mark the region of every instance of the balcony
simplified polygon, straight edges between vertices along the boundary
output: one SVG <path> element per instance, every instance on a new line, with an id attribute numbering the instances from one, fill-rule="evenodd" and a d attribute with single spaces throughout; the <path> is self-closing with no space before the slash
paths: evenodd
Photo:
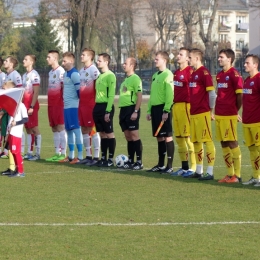
<path id="1" fill-rule="evenodd" d="M 218 28 L 219 32 L 230 32 L 231 30 L 231 26 L 229 26 L 224 23 L 219 23 L 219 24 Z"/>
<path id="2" fill-rule="evenodd" d="M 237 24 L 236 25 L 236 32 L 242 32 L 247 33 L 249 28 L 249 23 L 239 23 Z"/>
<path id="3" fill-rule="evenodd" d="M 167 23 L 165 27 L 166 30 L 169 31 L 176 31 L 179 27 L 179 23 Z"/>

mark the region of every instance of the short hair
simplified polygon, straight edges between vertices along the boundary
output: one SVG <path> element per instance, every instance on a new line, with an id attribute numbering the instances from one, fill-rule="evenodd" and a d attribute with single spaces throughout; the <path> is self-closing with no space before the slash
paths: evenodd
<path id="1" fill-rule="evenodd" d="M 36 62 L 36 56 L 32 54 L 26 54 L 25 57 L 27 56 L 30 57 L 33 62 L 33 66 Z"/>
<path id="2" fill-rule="evenodd" d="M 93 61 L 95 57 L 95 51 L 93 49 L 87 48 L 85 48 L 81 51 L 84 52 L 88 52 L 91 56 L 91 60 Z"/>
<path id="3" fill-rule="evenodd" d="M 189 56 L 190 49 L 189 49 L 185 47 L 181 47 L 179 50 L 179 51 L 183 51 L 181 50 L 186 51 L 186 55 Z"/>
<path id="4" fill-rule="evenodd" d="M 15 88 L 16 85 L 15 84 L 13 81 L 8 81 L 4 82 L 2 87 L 7 86 L 8 90 L 10 88 Z"/>
<path id="5" fill-rule="evenodd" d="M 57 59 L 59 59 L 60 54 L 58 50 L 50 50 L 49 49 L 48 54 L 56 54 L 57 55 Z"/>
<path id="6" fill-rule="evenodd" d="M 202 63 L 204 60 L 204 55 L 203 51 L 197 48 L 192 48 L 190 51 L 190 53 L 194 53 L 194 54 L 198 55 Z"/>
<path id="7" fill-rule="evenodd" d="M 234 62 L 235 58 L 235 53 L 232 49 L 228 48 L 227 49 L 223 49 L 219 51 L 219 54 L 223 53 L 228 57 L 226 58 L 231 58 L 231 64 Z"/>
<path id="8" fill-rule="evenodd" d="M 134 71 L 137 67 L 137 60 L 135 58 L 131 57 L 129 57 L 130 61 L 130 64 L 133 65 L 133 66 Z"/>
<path id="9" fill-rule="evenodd" d="M 1 56 L 0 58 L 0 68 L 1 68 L 3 64 L 3 60 Z"/>
<path id="10" fill-rule="evenodd" d="M 165 51 L 158 51 L 157 53 L 156 51 L 156 56 L 159 55 L 163 57 L 166 61 L 167 64 L 169 61 L 169 54 Z"/>
<path id="11" fill-rule="evenodd" d="M 9 59 L 12 64 L 13 64 L 13 68 L 17 67 L 18 65 L 18 61 L 15 57 L 11 56 L 9 56 L 5 59 Z"/>
<path id="12" fill-rule="evenodd" d="M 246 58 L 252 58 L 253 62 L 254 63 L 258 65 L 257 68 L 259 67 L 260 60 L 258 55 L 250 54 L 246 55 Z"/>
<path id="13" fill-rule="evenodd" d="M 100 53 L 102 54 L 98 54 L 98 56 L 102 56 L 105 62 L 106 61 L 107 61 L 109 66 L 111 59 L 111 58 L 109 54 L 105 53 Z"/>
<path id="14" fill-rule="evenodd" d="M 73 58 L 75 61 L 75 57 L 74 53 L 70 52 L 67 52 L 63 53 L 62 57 L 64 58 L 65 57 Z"/>

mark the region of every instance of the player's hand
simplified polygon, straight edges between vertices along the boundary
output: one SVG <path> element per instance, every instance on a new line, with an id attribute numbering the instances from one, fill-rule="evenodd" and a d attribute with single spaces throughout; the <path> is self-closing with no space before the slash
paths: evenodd
<path id="1" fill-rule="evenodd" d="M 151 115 L 149 114 L 148 115 L 147 113 L 146 118 L 149 122 L 151 119 Z"/>
<path id="2" fill-rule="evenodd" d="M 134 121 L 135 120 L 137 119 L 138 115 L 139 114 L 135 112 L 133 113 L 132 114 L 130 119 Z"/>
<path id="3" fill-rule="evenodd" d="M 27 112 L 29 114 L 27 115 L 32 115 L 33 111 L 33 108 L 29 108 Z"/>
<path id="4" fill-rule="evenodd" d="M 211 114 L 211 120 L 215 120 L 215 116 L 211 111 L 210 116 Z"/>
<path id="5" fill-rule="evenodd" d="M 11 123 L 11 127 L 16 125 L 16 121 L 13 120 Z"/>
<path id="6" fill-rule="evenodd" d="M 105 113 L 104 120 L 106 122 L 110 122 L 110 113 L 106 114 Z"/>
<path id="7" fill-rule="evenodd" d="M 237 120 L 238 122 L 242 122 L 242 118 L 238 113 L 237 118 Z"/>
<path id="8" fill-rule="evenodd" d="M 168 113 L 163 113 L 162 117 L 162 121 L 166 121 L 168 118 Z"/>

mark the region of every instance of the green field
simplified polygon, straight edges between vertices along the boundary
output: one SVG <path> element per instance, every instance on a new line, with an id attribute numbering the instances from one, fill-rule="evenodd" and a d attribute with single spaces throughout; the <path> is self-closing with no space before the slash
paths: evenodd
<path id="1" fill-rule="evenodd" d="M 127 259 L 131 260 L 146 259 L 259 259 L 260 224 L 259 195 L 259 188 L 237 184 L 220 184 L 216 181 L 226 175 L 220 145 L 216 143 L 217 158 L 214 170 L 216 180 L 206 182 L 190 179 L 140 171 L 135 172 L 113 169 L 88 168 L 84 166 L 44 162 L 44 159 L 54 154 L 52 135 L 47 119 L 47 107 L 43 104 L 40 111 L 40 128 L 42 135 L 42 160 L 34 162 L 24 161 L 26 178 L 15 178 L 1 177 L 1 192 L 0 236 L 1 238 L 0 259 L 110 259 Z M 140 134 L 144 146 L 143 161 L 146 170 L 157 163 L 157 149 L 156 140 L 151 135 L 150 123 L 145 120 L 147 106 L 145 102 L 142 106 L 142 114 Z M 239 124 L 239 140 L 242 152 L 242 177 L 244 181 L 251 177 L 251 169 L 248 149 L 243 145 L 242 126 Z M 118 125 L 118 108 L 114 120 L 117 143 L 116 154 L 126 153 L 126 143 Z M 179 154 L 175 153 L 174 168 L 178 169 L 180 165 Z M 5 170 L 8 166 L 8 160 L 0 159 L 1 169 Z"/>

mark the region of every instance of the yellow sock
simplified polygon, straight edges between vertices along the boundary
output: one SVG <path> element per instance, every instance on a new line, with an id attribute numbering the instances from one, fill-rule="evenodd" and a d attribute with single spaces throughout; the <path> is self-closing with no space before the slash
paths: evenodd
<path id="1" fill-rule="evenodd" d="M 9 161 L 9 165 L 10 163 L 9 169 L 13 171 L 15 171 L 15 167 L 16 169 L 15 165 L 14 158 L 10 150 L 8 151 Z"/>
<path id="2" fill-rule="evenodd" d="M 206 147 L 206 155 L 208 163 L 208 166 L 214 166 L 215 160 L 215 147 L 213 141 L 210 141 L 205 143 Z"/>
<path id="3" fill-rule="evenodd" d="M 196 164 L 203 165 L 204 151 L 203 147 L 203 143 L 199 143 L 198 142 L 194 143 L 194 149 L 196 161 Z"/>
<path id="4" fill-rule="evenodd" d="M 225 147 L 223 148 L 222 146 L 222 149 L 224 161 L 227 167 L 227 172 L 229 176 L 233 176 L 235 174 L 234 172 L 234 168 L 232 155 L 231 150 L 229 147 Z"/>
<path id="5" fill-rule="evenodd" d="M 188 148 L 186 144 L 185 139 L 182 137 L 178 138 L 176 138 L 176 142 L 178 145 L 178 151 L 180 158 L 181 161 L 188 161 Z"/>
<path id="6" fill-rule="evenodd" d="M 241 151 L 239 146 L 233 149 L 231 149 L 233 161 L 234 168 L 234 172 L 237 177 L 241 177 Z"/>
<path id="7" fill-rule="evenodd" d="M 259 178 L 259 163 L 260 157 L 259 159 L 259 154 L 258 150 L 256 146 L 252 146 L 248 147 L 248 148 L 250 152 L 250 157 L 251 163 L 253 170 L 253 177 L 255 178 Z"/>
<path id="8" fill-rule="evenodd" d="M 194 172 L 196 169 L 196 160 L 195 151 L 194 144 L 190 141 L 190 137 L 186 137 L 185 140 L 188 147 L 190 162 L 191 166 L 190 164 L 190 170 L 191 168 Z"/>

